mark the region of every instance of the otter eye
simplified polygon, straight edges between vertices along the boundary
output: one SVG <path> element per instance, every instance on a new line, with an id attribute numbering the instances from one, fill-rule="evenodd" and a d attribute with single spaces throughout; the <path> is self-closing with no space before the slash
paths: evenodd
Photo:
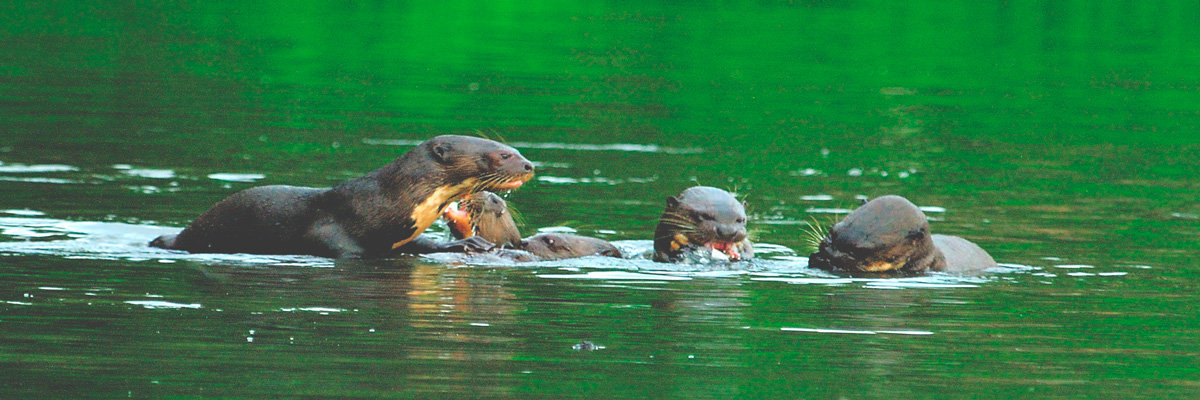
<path id="1" fill-rule="evenodd" d="M 735 221 L 735 222 L 740 224 L 746 222 L 746 219 L 743 217 L 738 217 Z"/>
<path id="2" fill-rule="evenodd" d="M 702 213 L 701 215 L 700 213 L 700 218 L 705 221 L 713 221 L 716 219 L 714 215 L 707 213 Z"/>
<path id="3" fill-rule="evenodd" d="M 500 155 L 501 159 L 506 160 L 510 159 L 512 156 L 512 154 L 510 153 L 503 153 Z"/>

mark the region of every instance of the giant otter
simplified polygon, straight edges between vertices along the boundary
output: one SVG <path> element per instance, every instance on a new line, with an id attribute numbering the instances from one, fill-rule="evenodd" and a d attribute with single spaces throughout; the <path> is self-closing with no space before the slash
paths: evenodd
<path id="1" fill-rule="evenodd" d="M 874 199 L 864 204 L 834 226 L 820 243 L 818 251 L 810 255 L 809 265 L 815 268 L 853 272 L 915 274 L 931 271 L 942 271 L 960 274 L 978 272 L 991 267 L 996 267 L 996 263 L 988 253 L 973 243 L 959 237 L 943 235 L 931 235 L 925 214 L 906 198 L 890 195 Z"/>
<path id="2" fill-rule="evenodd" d="M 521 262 L 554 260 L 597 255 L 622 258 L 620 250 L 610 243 L 601 239 L 566 233 L 539 233 L 523 240 L 505 201 L 493 193 L 484 191 L 474 194 L 460 202 L 461 209 L 457 211 L 449 210 L 444 214 L 453 236 L 459 239 L 474 237 L 480 237 L 498 246 L 492 253 L 496 256 L 513 261 Z"/>
<path id="3" fill-rule="evenodd" d="M 726 191 L 712 187 L 698 186 L 684 190 L 680 195 L 666 198 L 666 207 L 655 230 L 654 241 L 654 260 L 661 262 L 676 262 L 682 260 L 687 253 L 707 251 L 710 255 L 713 250 L 721 252 L 732 261 L 749 259 L 753 258 L 753 244 L 747 239 L 746 216 L 744 205 Z"/>
<path id="4" fill-rule="evenodd" d="M 386 165 L 363 176 L 346 181 L 332 188 L 312 188 L 277 185 L 251 188 L 231 195 L 198 217 L 178 235 L 164 235 L 151 242 L 151 246 L 205 253 L 306 254 L 327 257 L 372 257 L 385 256 L 394 252 L 424 252 L 457 247 L 485 249 L 491 246 L 478 238 L 440 244 L 431 240 L 415 239 L 436 220 L 449 203 L 483 189 L 504 190 L 516 189 L 533 176 L 534 166 L 517 151 L 506 145 L 486 139 L 453 135 L 431 138 Z"/>
<path id="5" fill-rule="evenodd" d="M 443 216 L 447 221 L 453 236 L 458 239 L 464 239 L 474 236 L 478 236 L 502 248 L 514 248 L 520 246 L 521 238 L 520 233 L 506 202 L 497 195 L 486 191 L 482 191 L 473 194 L 460 201 L 457 209 L 453 207 L 447 209 Z"/>
<path id="6" fill-rule="evenodd" d="M 601 239 L 566 233 L 539 233 L 521 241 L 520 249 L 531 253 L 541 260 L 553 260 L 595 255 L 621 258 L 623 256 L 619 249 L 610 243 Z"/>

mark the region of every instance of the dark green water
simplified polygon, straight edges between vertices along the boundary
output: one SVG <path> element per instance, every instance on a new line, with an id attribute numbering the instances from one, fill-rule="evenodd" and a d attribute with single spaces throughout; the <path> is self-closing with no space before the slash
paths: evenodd
<path id="1" fill-rule="evenodd" d="M 430 2 L 316 3 L 280 1 L 238 7 L 217 2 L 16 2 L 0 4 L 0 246 L 0 398 L 165 397 L 280 398 L 1190 398 L 1200 396 L 1200 264 L 1200 5 L 1194 2 L 1013 1 L 1006 5 L 876 1 L 698 2 L 643 6 L 621 3 Z M 665 198 L 697 183 L 736 190 L 750 205 L 755 240 L 804 252 L 803 221 L 831 222 L 860 195 L 900 194 L 929 209 L 934 231 L 967 236 L 1007 267 L 985 277 L 855 280 L 812 272 L 788 252 L 770 253 L 759 266 L 727 271 L 596 260 L 514 267 L 444 264 L 428 258 L 337 262 L 305 257 L 189 256 L 148 249 L 140 244 L 187 221 L 234 190 L 267 183 L 324 186 L 370 171 L 434 134 L 476 132 L 510 142 L 539 165 L 538 179 L 507 198 L 524 215 L 525 233 L 562 225 L 612 240 L 648 240 Z M 571 350 L 582 339 L 604 347 L 594 352 Z"/>

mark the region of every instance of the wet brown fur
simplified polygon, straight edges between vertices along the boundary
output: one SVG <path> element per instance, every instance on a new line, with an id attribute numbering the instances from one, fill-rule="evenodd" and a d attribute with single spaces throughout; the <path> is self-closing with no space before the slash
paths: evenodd
<path id="1" fill-rule="evenodd" d="M 596 255 L 622 257 L 621 251 L 608 242 L 600 239 L 565 233 L 542 233 L 523 239 L 510 214 L 507 203 L 497 195 L 487 192 L 479 192 L 468 197 L 459 204 L 470 215 L 472 228 L 475 234 L 484 238 L 500 247 L 506 247 L 515 251 L 496 250 L 497 255 L 517 261 L 555 260 Z M 457 238 L 464 238 L 467 234 L 451 228 L 452 234 Z"/>
<path id="2" fill-rule="evenodd" d="M 683 191 L 680 195 L 667 198 L 666 207 L 655 230 L 654 241 L 654 261 L 665 262 L 677 261 L 681 253 L 689 248 L 696 248 L 714 241 L 732 242 L 743 259 L 753 258 L 753 245 L 747 238 L 745 207 L 731 194 L 715 187 L 697 186 Z"/>
<path id="3" fill-rule="evenodd" d="M 522 241 L 520 249 L 532 253 L 541 260 L 553 260 L 597 255 L 620 258 L 623 254 L 614 245 L 601 239 L 565 233 L 542 233 L 530 237 Z"/>
<path id="4" fill-rule="evenodd" d="M 496 194 L 484 190 L 471 195 L 460 202 L 460 208 L 470 216 L 470 224 L 474 234 L 482 237 L 498 247 L 515 248 L 519 246 L 521 241 L 520 232 L 506 202 Z M 456 229 L 451 229 L 452 234 L 457 238 L 461 239 L 469 235 L 465 232 L 461 232 Z"/>
<path id="5" fill-rule="evenodd" d="M 996 265 L 995 261 L 983 250 L 973 243 L 957 237 L 931 234 L 927 218 L 922 211 L 906 199 L 898 196 L 883 196 L 867 202 L 831 228 L 820 244 L 818 250 L 810 255 L 810 266 L 821 269 L 871 273 L 896 273 L 909 275 L 932 271 L 944 271 L 960 273 L 976 272 Z"/>
<path id="6" fill-rule="evenodd" d="M 178 235 L 165 235 L 152 242 L 153 246 L 197 252 L 279 254 L 307 254 L 329 257 L 370 257 L 387 255 L 393 249 L 411 241 L 437 219 L 449 203 L 474 192 L 519 180 L 527 180 L 532 176 L 533 166 L 511 147 L 489 140 L 463 136 L 447 135 L 429 139 L 381 168 L 328 189 L 287 186 L 270 186 L 251 188 L 230 196 L 201 215 Z"/>

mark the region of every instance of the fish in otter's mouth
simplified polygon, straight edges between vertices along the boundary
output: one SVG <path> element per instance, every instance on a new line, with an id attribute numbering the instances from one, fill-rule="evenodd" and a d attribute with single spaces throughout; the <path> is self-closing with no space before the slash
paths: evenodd
<path id="1" fill-rule="evenodd" d="M 741 256 L 737 248 L 737 243 L 725 241 L 718 241 L 714 240 L 704 244 L 705 247 L 721 253 L 728 257 L 732 261 L 737 261 L 741 259 Z"/>
<path id="2" fill-rule="evenodd" d="M 442 216 L 446 221 L 450 229 L 456 233 L 455 236 L 464 238 L 473 236 L 475 233 L 471 214 L 465 210 L 458 207 L 458 201 L 449 205 L 443 212 Z"/>

